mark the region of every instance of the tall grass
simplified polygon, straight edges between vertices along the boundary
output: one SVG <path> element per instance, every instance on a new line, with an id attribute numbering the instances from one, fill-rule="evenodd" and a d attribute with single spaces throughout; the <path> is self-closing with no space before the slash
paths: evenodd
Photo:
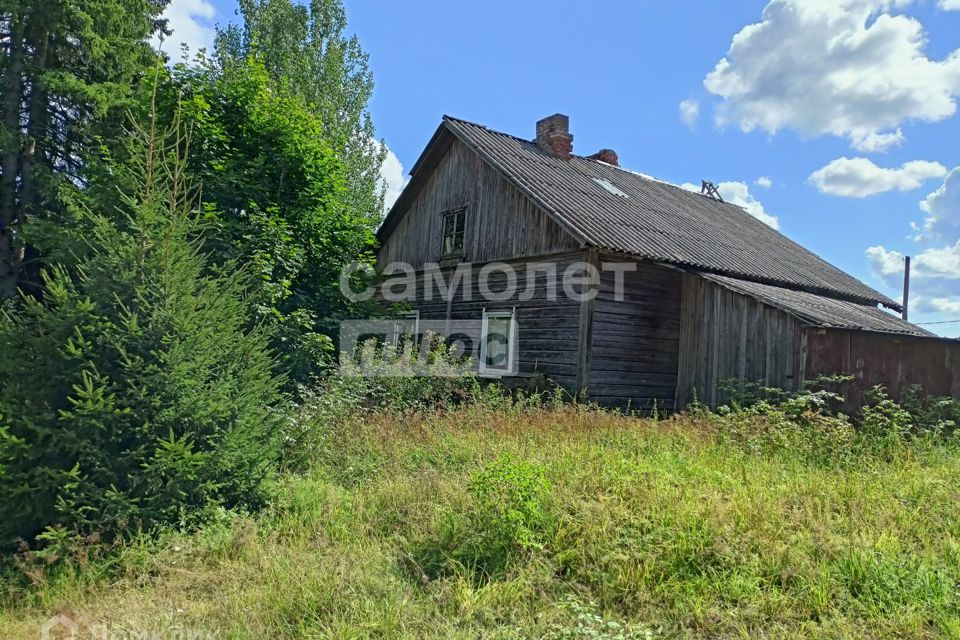
<path id="1" fill-rule="evenodd" d="M 733 417 L 695 416 L 645 420 L 587 409 L 502 400 L 416 413 L 366 413 L 338 424 L 306 421 L 297 428 L 310 431 L 313 462 L 303 473 L 285 475 L 276 486 L 273 507 L 255 517 L 228 512 L 193 535 L 168 532 L 158 540 L 136 540 L 101 558 L 88 557 L 90 545 L 81 545 L 71 561 L 25 559 L 3 584 L 0 638 L 36 638 L 42 622 L 55 613 L 65 613 L 86 627 L 97 624 L 113 629 L 212 630 L 221 638 L 604 638 L 913 638 L 960 637 L 960 456 L 949 441 L 901 440 L 877 448 L 869 435 L 842 432 L 843 424 L 809 424 L 783 437 L 768 424 L 781 418 L 771 409 Z"/>

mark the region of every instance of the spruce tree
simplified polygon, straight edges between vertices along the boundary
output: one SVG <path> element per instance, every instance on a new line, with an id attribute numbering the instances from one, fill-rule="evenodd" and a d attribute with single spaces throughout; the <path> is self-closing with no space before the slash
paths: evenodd
<path id="1" fill-rule="evenodd" d="M 144 154 L 137 166 L 137 192 L 119 195 L 118 212 L 87 212 L 88 244 L 74 269 L 50 268 L 44 274 L 44 298 L 21 297 L 15 304 L 8 301 L 0 325 L 0 474 L 0 541 L 8 543 L 17 536 L 30 540 L 49 526 L 114 536 L 127 529 L 196 521 L 214 506 L 256 508 L 264 499 L 265 483 L 275 463 L 282 398 L 263 330 L 249 327 L 246 279 L 235 270 L 210 268 L 202 246 L 203 226 L 194 205 L 196 199 L 184 176 L 187 139 L 175 128 L 168 136 L 140 130 L 130 132 L 144 140 Z"/>
<path id="2" fill-rule="evenodd" d="M 148 41 L 150 35 L 164 26 L 158 18 L 169 0 L 0 0 L 0 194 L 0 299 L 12 296 L 28 274 L 29 251 L 24 233 L 28 220 L 56 208 L 57 192 L 61 186 L 84 184 L 84 160 L 98 148 L 93 123 L 101 123 L 105 131 L 115 129 L 124 107 L 136 79 L 153 66 L 156 56 Z"/>

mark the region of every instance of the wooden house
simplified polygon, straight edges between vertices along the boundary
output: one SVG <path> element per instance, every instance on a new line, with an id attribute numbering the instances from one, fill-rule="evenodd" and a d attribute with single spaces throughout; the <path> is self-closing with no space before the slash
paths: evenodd
<path id="1" fill-rule="evenodd" d="M 427 320 L 471 323 L 480 329 L 479 373 L 519 383 L 538 373 L 603 404 L 683 408 L 695 398 L 712 405 L 725 401 L 720 383 L 725 379 L 747 379 L 790 389 L 820 374 L 852 373 L 860 389 L 883 383 L 896 395 L 910 384 L 922 384 L 930 393 L 958 395 L 960 376 L 953 369 L 960 347 L 898 317 L 901 305 L 818 257 L 737 206 L 619 167 L 616 154 L 608 149 L 586 157 L 573 154 L 567 116 L 557 114 L 538 121 L 533 141 L 446 116 L 412 170 L 409 183 L 378 229 L 380 267 L 403 262 L 419 284 L 407 300 L 413 324 Z M 557 295 L 549 280 L 577 263 L 606 267 L 594 270 L 589 285 L 595 296 Z M 465 295 L 464 290 L 476 287 L 486 265 L 488 280 L 514 284 L 510 297 Z M 422 296 L 425 281 L 440 274 L 452 284 L 444 298 Z M 475 268 L 459 282 L 452 283 L 454 271 L 466 264 Z M 494 332 L 499 340 L 489 347 Z"/>

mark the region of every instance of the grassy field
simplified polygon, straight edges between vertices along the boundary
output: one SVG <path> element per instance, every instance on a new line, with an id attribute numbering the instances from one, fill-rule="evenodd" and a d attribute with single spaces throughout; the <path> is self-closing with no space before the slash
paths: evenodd
<path id="1" fill-rule="evenodd" d="M 8 581 L 1 596 L 0 639 L 38 638 L 42 623 L 56 613 L 79 622 L 82 636 L 107 629 L 115 637 L 329 638 L 927 638 L 960 636 L 960 456 L 952 446 L 905 447 L 895 455 L 867 456 L 843 464 L 811 459 L 792 445 L 752 447 L 724 436 L 716 421 L 691 416 L 653 422 L 579 408 L 508 410 L 476 406 L 450 412 L 399 418 L 375 414 L 331 432 L 321 441 L 312 470 L 280 480 L 273 508 L 254 517 L 226 513 L 199 532 L 134 543 L 101 559 L 82 556 L 51 571 L 29 564 L 19 569 L 25 578 Z"/>

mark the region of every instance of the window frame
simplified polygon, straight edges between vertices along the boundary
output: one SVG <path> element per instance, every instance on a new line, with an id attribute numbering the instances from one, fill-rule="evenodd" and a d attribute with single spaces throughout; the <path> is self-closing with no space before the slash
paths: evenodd
<path id="1" fill-rule="evenodd" d="M 457 208 L 444 211 L 441 214 L 441 248 L 440 255 L 441 259 L 448 258 L 464 257 L 466 244 L 467 206 L 457 207 Z M 454 218 L 452 237 L 455 243 L 456 236 L 460 235 L 460 248 L 449 252 L 445 251 L 447 243 L 447 220 L 452 217 Z M 462 225 L 458 234 L 456 221 L 462 218 Z"/>
<path id="2" fill-rule="evenodd" d="M 391 343 L 394 348 L 399 348 L 400 344 L 400 337 L 407 334 L 402 332 L 405 321 L 413 320 L 414 329 L 413 334 L 415 342 L 418 338 L 419 334 L 420 314 L 420 310 L 412 310 L 401 315 L 394 323 L 394 329 L 391 339 Z"/>
<path id="3" fill-rule="evenodd" d="M 516 347 L 517 331 L 516 308 L 510 310 L 490 311 L 483 309 L 482 314 L 480 341 L 479 370 L 480 375 L 495 377 L 516 375 Z M 489 368 L 486 362 L 487 350 L 487 340 L 489 333 L 489 322 L 490 318 L 505 318 L 509 320 L 507 352 L 507 368 Z"/>

